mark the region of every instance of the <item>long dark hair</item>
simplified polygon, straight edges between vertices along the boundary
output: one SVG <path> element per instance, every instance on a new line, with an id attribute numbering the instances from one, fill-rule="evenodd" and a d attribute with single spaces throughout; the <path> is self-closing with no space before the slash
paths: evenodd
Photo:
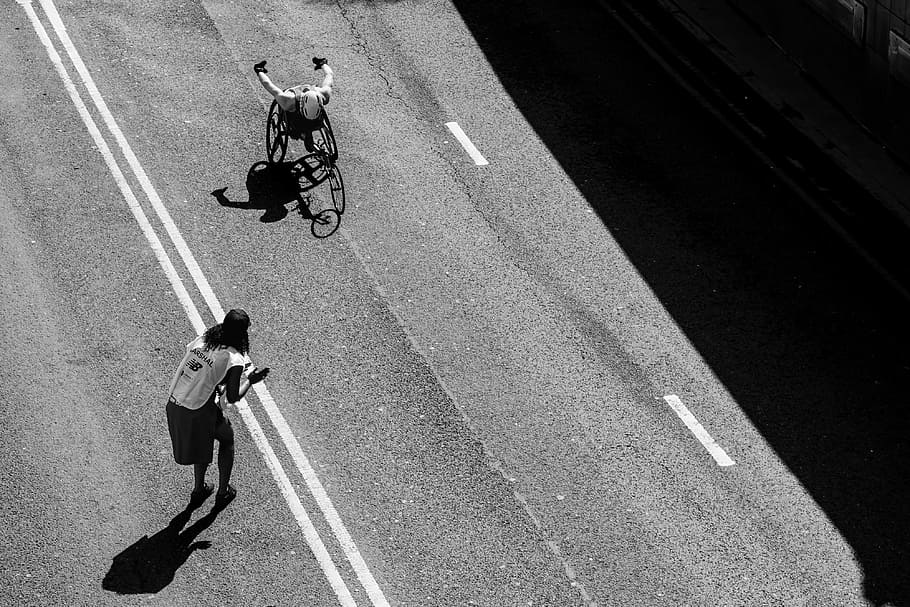
<path id="1" fill-rule="evenodd" d="M 219 348 L 231 346 L 238 350 L 242 354 L 247 354 L 249 350 L 249 340 L 247 330 L 237 328 L 231 331 L 226 330 L 222 322 L 207 329 L 203 335 L 206 350 L 211 350 Z"/>

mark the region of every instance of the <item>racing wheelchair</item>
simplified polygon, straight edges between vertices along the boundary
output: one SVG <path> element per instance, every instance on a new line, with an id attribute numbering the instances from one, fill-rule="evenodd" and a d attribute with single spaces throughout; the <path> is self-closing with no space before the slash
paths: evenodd
<path id="1" fill-rule="evenodd" d="M 341 172 L 337 165 L 338 153 L 337 145 L 327 113 L 323 110 L 319 127 L 312 132 L 314 151 L 298 159 L 294 164 L 307 168 L 307 179 L 312 185 L 314 178 L 317 182 L 328 181 L 335 211 L 340 215 L 345 210 L 345 194 Z M 285 112 L 276 101 L 272 101 L 268 115 L 266 129 L 266 145 L 269 164 L 278 164 L 283 161 L 287 152 L 290 140 L 303 140 L 305 136 L 303 121 L 295 114 Z"/>

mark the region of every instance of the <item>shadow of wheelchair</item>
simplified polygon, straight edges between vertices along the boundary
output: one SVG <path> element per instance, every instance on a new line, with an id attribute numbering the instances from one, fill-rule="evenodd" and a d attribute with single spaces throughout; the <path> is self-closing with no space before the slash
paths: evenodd
<path id="1" fill-rule="evenodd" d="M 227 188 L 219 188 L 211 192 L 220 205 L 231 208 L 263 210 L 264 214 L 260 218 L 261 222 L 273 222 L 283 220 L 288 214 L 289 210 L 296 210 L 303 218 L 311 221 L 311 231 L 316 238 L 323 238 L 332 234 L 340 225 L 340 214 L 334 209 L 326 204 L 324 209 L 310 191 L 327 180 L 329 176 L 318 154 L 308 154 L 292 162 L 271 163 L 263 161 L 253 164 L 248 171 L 246 182 L 248 197 L 246 201 L 230 199 L 226 194 Z M 288 209 L 287 204 L 297 205 Z"/>

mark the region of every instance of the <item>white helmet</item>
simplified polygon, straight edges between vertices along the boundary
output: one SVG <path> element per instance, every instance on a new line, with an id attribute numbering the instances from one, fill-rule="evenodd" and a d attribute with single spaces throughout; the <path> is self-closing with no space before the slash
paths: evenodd
<path id="1" fill-rule="evenodd" d="M 322 106 L 319 93 L 311 90 L 303 93 L 301 107 L 303 115 L 307 120 L 315 120 L 320 117 L 322 110 Z"/>

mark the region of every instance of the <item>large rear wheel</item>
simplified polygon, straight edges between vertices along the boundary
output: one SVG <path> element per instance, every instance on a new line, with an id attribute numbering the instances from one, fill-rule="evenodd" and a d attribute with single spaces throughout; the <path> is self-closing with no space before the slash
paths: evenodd
<path id="1" fill-rule="evenodd" d="M 324 114 L 322 124 L 320 127 L 318 132 L 321 138 L 324 148 L 327 153 L 332 164 L 336 163 L 338 158 L 338 151 L 336 142 L 329 118 L 327 114 Z"/>
<path id="2" fill-rule="evenodd" d="M 267 145 L 267 151 L 269 162 L 275 164 L 280 163 L 284 158 L 287 148 L 288 142 L 287 127 L 283 113 L 276 101 L 273 101 L 270 107 L 267 123 L 266 141 Z"/>
<path id="3" fill-rule="evenodd" d="M 327 180 L 330 186 L 331 193 L 334 209 L 340 214 L 344 213 L 346 203 L 344 186 L 342 176 L 339 167 L 333 164 L 327 168 L 328 179 Z"/>

